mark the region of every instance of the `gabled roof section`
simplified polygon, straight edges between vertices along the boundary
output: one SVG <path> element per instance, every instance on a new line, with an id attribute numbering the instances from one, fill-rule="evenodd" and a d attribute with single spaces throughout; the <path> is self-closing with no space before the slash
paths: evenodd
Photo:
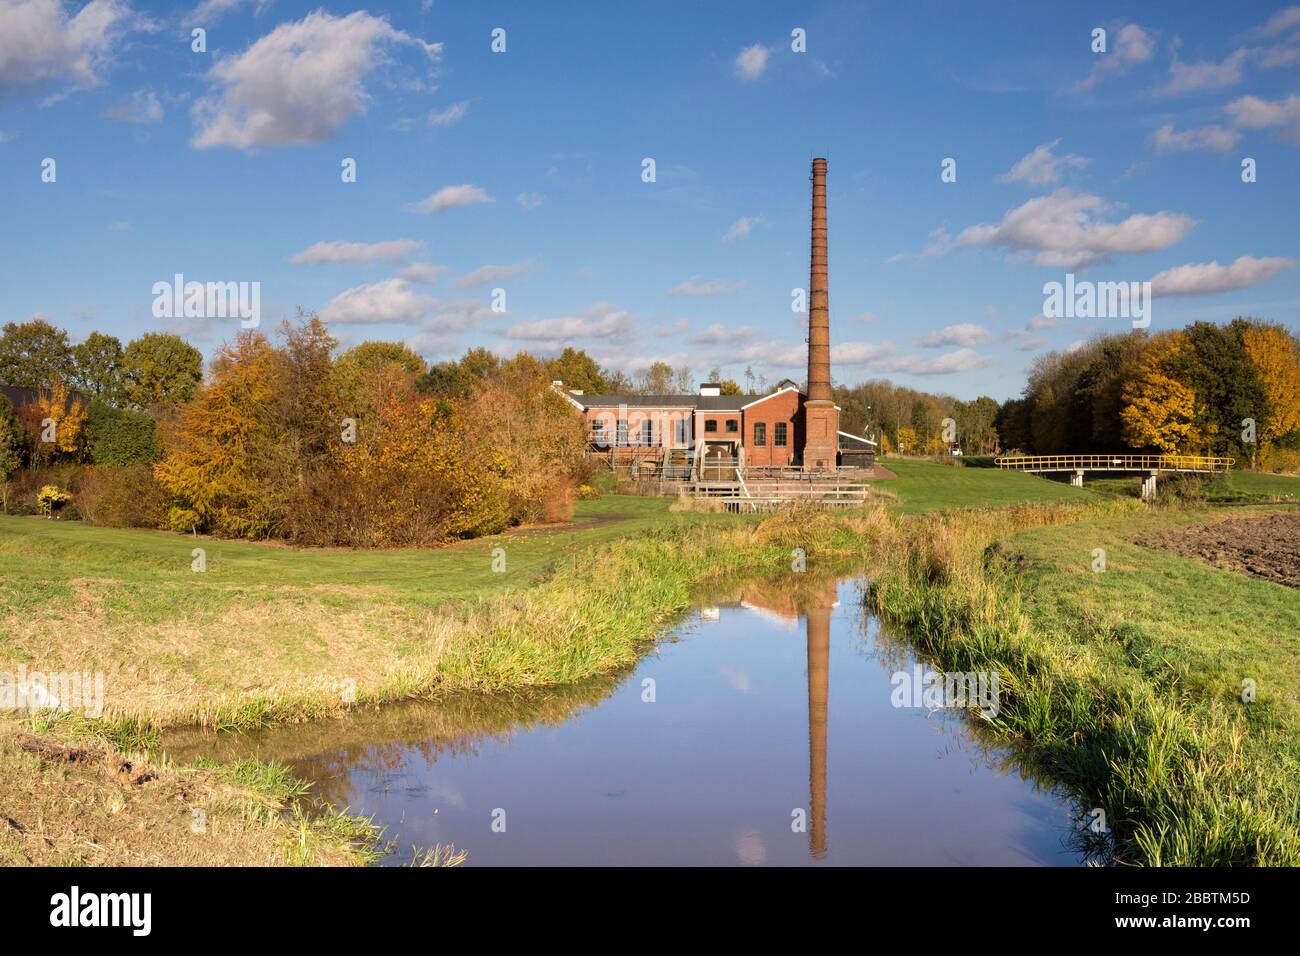
<path id="1" fill-rule="evenodd" d="M 741 407 L 744 409 L 776 397 L 787 392 L 793 391 L 803 396 L 802 390 L 798 389 L 795 385 L 791 384 L 770 393 L 755 398 L 751 401 Z M 743 396 L 747 398 L 752 396 Z"/>
<path id="2" fill-rule="evenodd" d="M 865 449 L 877 446 L 877 442 L 867 438 L 840 431 L 838 431 L 840 449 Z"/>
<path id="3" fill-rule="evenodd" d="M 588 407 L 655 407 L 694 408 L 701 397 L 693 395 L 659 395 L 617 394 L 585 395 L 579 396 L 571 396 L 574 401 L 581 403 Z"/>

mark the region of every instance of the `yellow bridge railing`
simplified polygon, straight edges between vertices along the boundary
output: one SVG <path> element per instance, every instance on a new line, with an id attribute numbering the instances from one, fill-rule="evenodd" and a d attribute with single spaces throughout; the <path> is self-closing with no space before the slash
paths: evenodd
<path id="1" fill-rule="evenodd" d="M 1186 455 L 1102 454 L 1090 455 L 1002 456 L 995 459 L 995 464 L 1002 469 L 1038 472 L 1051 471 L 1158 471 L 1225 472 L 1230 470 L 1235 462 L 1234 458 Z"/>

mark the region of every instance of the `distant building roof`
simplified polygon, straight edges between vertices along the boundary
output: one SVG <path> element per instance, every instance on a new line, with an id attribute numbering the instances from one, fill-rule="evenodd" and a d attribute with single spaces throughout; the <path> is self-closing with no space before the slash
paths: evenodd
<path id="1" fill-rule="evenodd" d="M 7 398 L 15 410 L 25 405 L 34 403 L 43 395 L 49 395 L 49 389 L 39 389 L 26 387 L 8 386 L 0 385 L 0 394 Z M 81 393 L 71 389 L 67 389 L 68 401 L 79 401 L 83 404 L 88 403 L 89 399 Z"/>
<path id="2" fill-rule="evenodd" d="M 839 450 L 860 451 L 869 451 L 875 448 L 877 443 L 870 439 L 840 431 L 838 432 L 839 444 Z"/>
<path id="3" fill-rule="evenodd" d="M 568 395 L 573 401 L 586 408 L 597 407 L 616 407 L 623 405 L 632 408 L 660 407 L 675 408 L 688 408 L 700 411 L 739 411 L 745 406 L 772 396 L 777 393 L 726 395 L 708 395 L 688 394 L 666 395 L 616 394 L 593 395 L 576 394 L 570 391 Z"/>

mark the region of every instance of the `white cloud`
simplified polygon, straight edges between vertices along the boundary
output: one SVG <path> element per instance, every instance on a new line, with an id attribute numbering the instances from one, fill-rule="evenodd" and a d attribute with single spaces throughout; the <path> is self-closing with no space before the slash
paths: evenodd
<path id="1" fill-rule="evenodd" d="M 1155 51 L 1157 34 L 1138 25 L 1130 23 L 1110 34 L 1112 46 L 1107 53 L 1094 55 L 1095 61 L 1088 76 L 1076 85 L 1075 89 L 1081 91 L 1091 89 L 1109 77 L 1123 75 L 1136 66 L 1151 61 Z"/>
<path id="2" fill-rule="evenodd" d="M 891 343 L 883 343 L 848 341 L 832 346 L 831 360 L 833 365 L 846 366 L 860 366 L 867 370 L 884 373 L 907 374 L 922 376 L 951 374 L 981 368 L 991 363 L 992 359 L 980 355 L 972 349 L 965 348 L 934 357 L 900 355 Z"/>
<path id="3" fill-rule="evenodd" d="M 469 113 L 470 101 L 462 101 L 453 104 L 440 111 L 433 111 L 429 114 L 427 122 L 430 127 L 449 127 L 459 122 Z"/>
<path id="4" fill-rule="evenodd" d="M 131 223 L 128 221 L 115 221 L 109 223 L 106 228 L 112 232 L 121 232 L 130 231 L 131 227 Z"/>
<path id="5" fill-rule="evenodd" d="M 1033 185 L 1044 185 L 1058 181 L 1065 170 L 1085 167 L 1091 161 L 1083 156 L 1071 154 L 1057 156 L 1052 152 L 1061 141 L 1058 139 L 1048 143 L 1040 145 L 1016 163 L 1000 180 L 1005 183 L 1024 182 Z"/>
<path id="6" fill-rule="evenodd" d="M 321 143 L 330 139 L 352 117 L 365 111 L 368 97 L 362 82 L 368 73 L 386 59 L 387 46 L 413 45 L 435 62 L 441 53 L 441 44 L 429 44 L 391 26 L 387 20 L 359 11 L 339 18 L 317 10 L 300 21 L 285 22 L 240 53 L 219 58 L 207 74 L 217 91 L 196 101 L 193 109 L 196 131 L 190 143 L 198 149 L 221 147 L 248 149 Z"/>
<path id="7" fill-rule="evenodd" d="M 102 83 L 102 74 L 111 64 L 112 54 L 120 48 L 119 39 L 131 32 L 157 29 L 148 19 L 135 13 L 125 0 L 92 0 L 69 18 L 61 0 L 0 0 L 0 92 L 25 85 L 65 84 L 71 90 L 92 88 Z"/>
<path id="8" fill-rule="evenodd" d="M 753 228 L 765 221 L 760 217 L 741 217 L 731 225 L 722 238 L 724 244 L 731 244 L 740 239 L 748 238 L 752 234 Z"/>
<path id="9" fill-rule="evenodd" d="M 1261 39 L 1272 39 L 1294 30 L 1289 37 L 1258 51 L 1258 60 L 1261 66 L 1268 68 L 1288 67 L 1300 62 L 1300 5 L 1293 5 L 1277 12 L 1263 25 L 1250 32 L 1251 36 Z"/>
<path id="10" fill-rule="evenodd" d="M 1152 147 L 1158 152 L 1164 153 L 1203 150 L 1222 152 L 1230 151 L 1238 142 L 1240 134 L 1235 130 L 1223 126 L 1213 125 L 1176 131 L 1172 124 L 1165 124 L 1151 136 Z"/>
<path id="11" fill-rule="evenodd" d="M 289 261 L 295 264 L 323 264 L 328 263 L 355 264 L 376 261 L 396 261 L 423 247 L 422 241 L 408 239 L 366 243 L 347 242 L 339 240 L 318 242 L 293 256 Z"/>
<path id="12" fill-rule="evenodd" d="M 750 326 L 726 327 L 719 323 L 714 323 L 703 330 L 689 337 L 688 341 L 693 344 L 706 345 L 725 345 L 740 344 L 751 341 L 757 337 L 758 333 L 754 327 Z"/>
<path id="13" fill-rule="evenodd" d="M 413 324 L 431 313 L 437 304 L 433 298 L 413 291 L 405 279 L 391 278 L 374 283 L 353 287 L 339 294 L 320 311 L 321 320 L 329 324 Z"/>
<path id="14" fill-rule="evenodd" d="M 879 370 L 884 371 L 922 376 L 954 374 L 978 369 L 990 365 L 993 361 L 990 357 L 984 356 L 969 348 L 963 348 L 934 358 L 904 357 L 888 362 Z"/>
<path id="15" fill-rule="evenodd" d="M 1271 46 L 1261 51 L 1258 56 L 1259 64 L 1266 68 L 1282 68 L 1292 66 L 1300 62 L 1300 33 L 1286 41 Z"/>
<path id="16" fill-rule="evenodd" d="M 934 357 L 900 355 L 892 342 L 845 341 L 832 344 L 831 359 L 833 366 L 858 368 L 876 372 L 919 375 L 923 376 L 951 374 L 985 367 L 994 360 L 966 348 Z M 714 356 L 714 360 L 724 364 L 759 363 L 778 369 L 799 369 L 805 367 L 807 358 L 806 344 L 769 341 L 756 342 L 730 350 L 723 354 Z"/>
<path id="17" fill-rule="evenodd" d="M 735 59 L 735 71 L 738 78 L 747 81 L 755 80 L 764 72 L 767 66 L 771 51 L 762 44 L 754 44 L 743 49 Z"/>
<path id="18" fill-rule="evenodd" d="M 434 301 L 431 317 L 425 328 L 435 332 L 463 331 L 489 320 L 509 315 L 509 311 L 501 312 L 494 312 L 482 301 L 475 299 L 457 299 Z"/>
<path id="19" fill-rule="evenodd" d="M 1047 196 L 1036 197 L 1007 212 L 999 224 L 980 224 L 966 228 L 956 238 L 955 247 L 999 245 L 1016 252 L 1034 253 L 1032 261 L 1041 267 L 1081 268 L 1105 261 L 1113 254 L 1150 252 L 1163 249 L 1183 239 L 1196 224 L 1189 216 L 1166 211 L 1149 214 L 1135 214 L 1115 223 L 1101 221 L 1101 217 L 1116 209 L 1114 205 L 1099 197 L 1063 189 Z"/>
<path id="20" fill-rule="evenodd" d="M 1266 281 L 1283 269 L 1294 268 L 1300 260 L 1284 257 L 1256 257 L 1244 255 L 1225 267 L 1216 262 L 1183 265 L 1160 272 L 1151 279 L 1153 295 L 1187 295 L 1212 294 L 1249 287 Z"/>
<path id="21" fill-rule="evenodd" d="M 1249 49 L 1239 48 L 1221 62 L 1207 61 L 1195 63 L 1184 63 L 1175 56 L 1170 66 L 1170 80 L 1158 91 L 1169 96 L 1224 88 L 1241 82 L 1243 67 L 1251 53 Z"/>
<path id="22" fill-rule="evenodd" d="M 458 339 L 454 334 L 447 334 L 432 330 L 425 330 L 410 336 L 405 340 L 405 344 L 422 357 L 437 356 L 455 353 Z"/>
<path id="23" fill-rule="evenodd" d="M 542 194 L 536 193 L 521 193 L 515 198 L 523 211 L 527 212 L 537 208 L 543 204 L 545 198 Z"/>
<path id="24" fill-rule="evenodd" d="M 744 281 L 730 282 L 720 279 L 700 282 L 701 276 L 696 273 L 665 293 L 671 296 L 703 296 L 736 292 L 744 286 Z"/>
<path id="25" fill-rule="evenodd" d="M 156 123 L 162 120 L 164 111 L 160 100 L 152 90 L 137 90 L 129 97 L 106 111 L 105 116 L 116 121 L 143 124 Z"/>
<path id="26" fill-rule="evenodd" d="M 452 208 L 494 202 L 493 198 L 482 188 L 469 184 L 444 187 L 419 202 L 405 207 L 410 211 L 426 214 L 440 213 Z"/>
<path id="27" fill-rule="evenodd" d="M 611 303 L 598 303 L 572 316 L 519 323 L 508 328 L 500 334 L 509 339 L 557 344 L 566 341 L 585 341 L 595 339 L 623 339 L 636 337 L 637 331 L 637 322 L 628 312 L 615 308 Z"/>
<path id="28" fill-rule="evenodd" d="M 455 284 L 460 288 L 470 288 L 495 282 L 533 271 L 537 265 L 532 258 L 517 263 L 502 265 L 485 265 L 459 278 Z"/>
<path id="29" fill-rule="evenodd" d="M 954 345 L 968 347 L 985 343 L 991 339 L 991 332 L 982 325 L 971 323 L 948 325 L 940 330 L 923 336 L 917 339 L 917 345 L 926 348 L 937 348 Z"/>
<path id="30" fill-rule="evenodd" d="M 255 13 L 259 16 L 272 0 L 202 0 L 195 8 L 186 19 L 186 22 L 204 26 L 211 26 L 220 20 L 228 13 L 244 5 L 256 5 Z"/>
<path id="31" fill-rule="evenodd" d="M 1244 96 L 1227 104 L 1224 109 L 1238 126 L 1253 129 L 1263 129 L 1278 126 L 1284 137 L 1300 144 L 1300 95 L 1290 94 L 1287 98 L 1272 101 L 1253 96 Z"/>
<path id="32" fill-rule="evenodd" d="M 1294 5 L 1284 8 L 1276 13 L 1262 26 L 1252 31 L 1252 35 L 1260 37 L 1272 37 L 1288 31 L 1294 28 L 1300 28 L 1300 5 Z"/>
<path id="33" fill-rule="evenodd" d="M 449 267 L 445 265 L 425 263 L 413 263 L 402 268 L 398 273 L 399 277 L 415 283 L 426 284 L 433 284 Z"/>
<path id="34" fill-rule="evenodd" d="M 1039 314 L 1030 319 L 1027 324 L 1027 329 L 1032 330 L 1041 330 L 1058 328 L 1066 324 L 1064 318 L 1049 318 L 1042 314 Z"/>

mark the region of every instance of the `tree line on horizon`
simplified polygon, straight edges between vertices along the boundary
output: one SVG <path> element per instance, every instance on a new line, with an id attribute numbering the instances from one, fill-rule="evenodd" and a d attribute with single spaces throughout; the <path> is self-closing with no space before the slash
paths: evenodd
<path id="1" fill-rule="evenodd" d="M 47 476 L 71 485 L 75 508 L 96 523 L 350 546 L 413 546 L 490 533 L 527 520 L 563 516 L 584 473 L 585 435 L 580 421 L 549 383 L 594 393 L 672 394 L 695 391 L 691 370 L 656 362 L 634 378 L 604 368 L 586 352 L 571 347 L 546 360 L 522 352 L 507 360 L 484 348 L 471 348 L 458 360 L 430 364 L 402 343 L 370 341 L 342 351 L 316 316 L 301 313 L 270 336 L 249 331 L 217 350 L 205 373 L 202 354 L 177 335 L 149 331 L 124 345 L 116 337 L 93 331 L 80 345 L 42 318 L 7 323 L 0 334 L 0 385 L 33 389 L 35 397 L 16 408 L 0 395 L 0 504 L 33 502 Z M 967 401 L 875 379 L 834 388 L 843 431 L 877 438 L 883 452 L 942 455 L 959 446 L 966 456 L 1011 451 L 1042 454 L 1137 451 L 1219 454 L 1275 470 L 1300 470 L 1300 338 L 1279 324 L 1239 318 L 1224 326 L 1199 321 L 1180 330 L 1102 335 L 1070 351 L 1048 353 L 1034 360 L 1022 396 L 999 403 L 986 395 Z M 708 377 L 726 394 L 761 393 L 777 388 L 746 370 L 744 387 L 713 369 Z"/>
<path id="2" fill-rule="evenodd" d="M 318 318 L 302 313 L 270 335 L 247 330 L 217 350 L 204 376 L 201 353 L 177 337 L 153 332 L 127 345 L 95 332 L 93 349 L 70 345 L 65 332 L 39 319 L 6 325 L 0 337 L 0 384 L 36 389 L 35 399 L 17 409 L 0 397 L 0 478 L 6 497 L 29 509 L 45 483 L 66 483 L 79 516 L 107 526 L 159 528 L 249 539 L 278 539 L 305 545 L 368 547 L 419 546 L 493 533 L 522 522 L 566 517 L 584 468 L 585 430 L 569 404 L 550 387 L 552 369 L 526 352 L 505 360 L 483 349 L 472 349 L 459 361 L 431 366 L 402 343 L 366 342 L 342 352 Z"/>
<path id="3" fill-rule="evenodd" d="M 1240 463 L 1278 470 L 1300 470 L 1300 339 L 1281 324 L 1239 317 L 1226 325 L 1198 321 L 1182 329 L 1157 332 L 1136 331 L 1097 337 L 1071 351 L 1046 353 L 1032 364 L 1022 396 L 1001 404 L 995 424 L 1002 446 L 1039 454 L 1098 453 L 1126 450 L 1141 452 L 1203 454 L 1232 457 Z"/>

